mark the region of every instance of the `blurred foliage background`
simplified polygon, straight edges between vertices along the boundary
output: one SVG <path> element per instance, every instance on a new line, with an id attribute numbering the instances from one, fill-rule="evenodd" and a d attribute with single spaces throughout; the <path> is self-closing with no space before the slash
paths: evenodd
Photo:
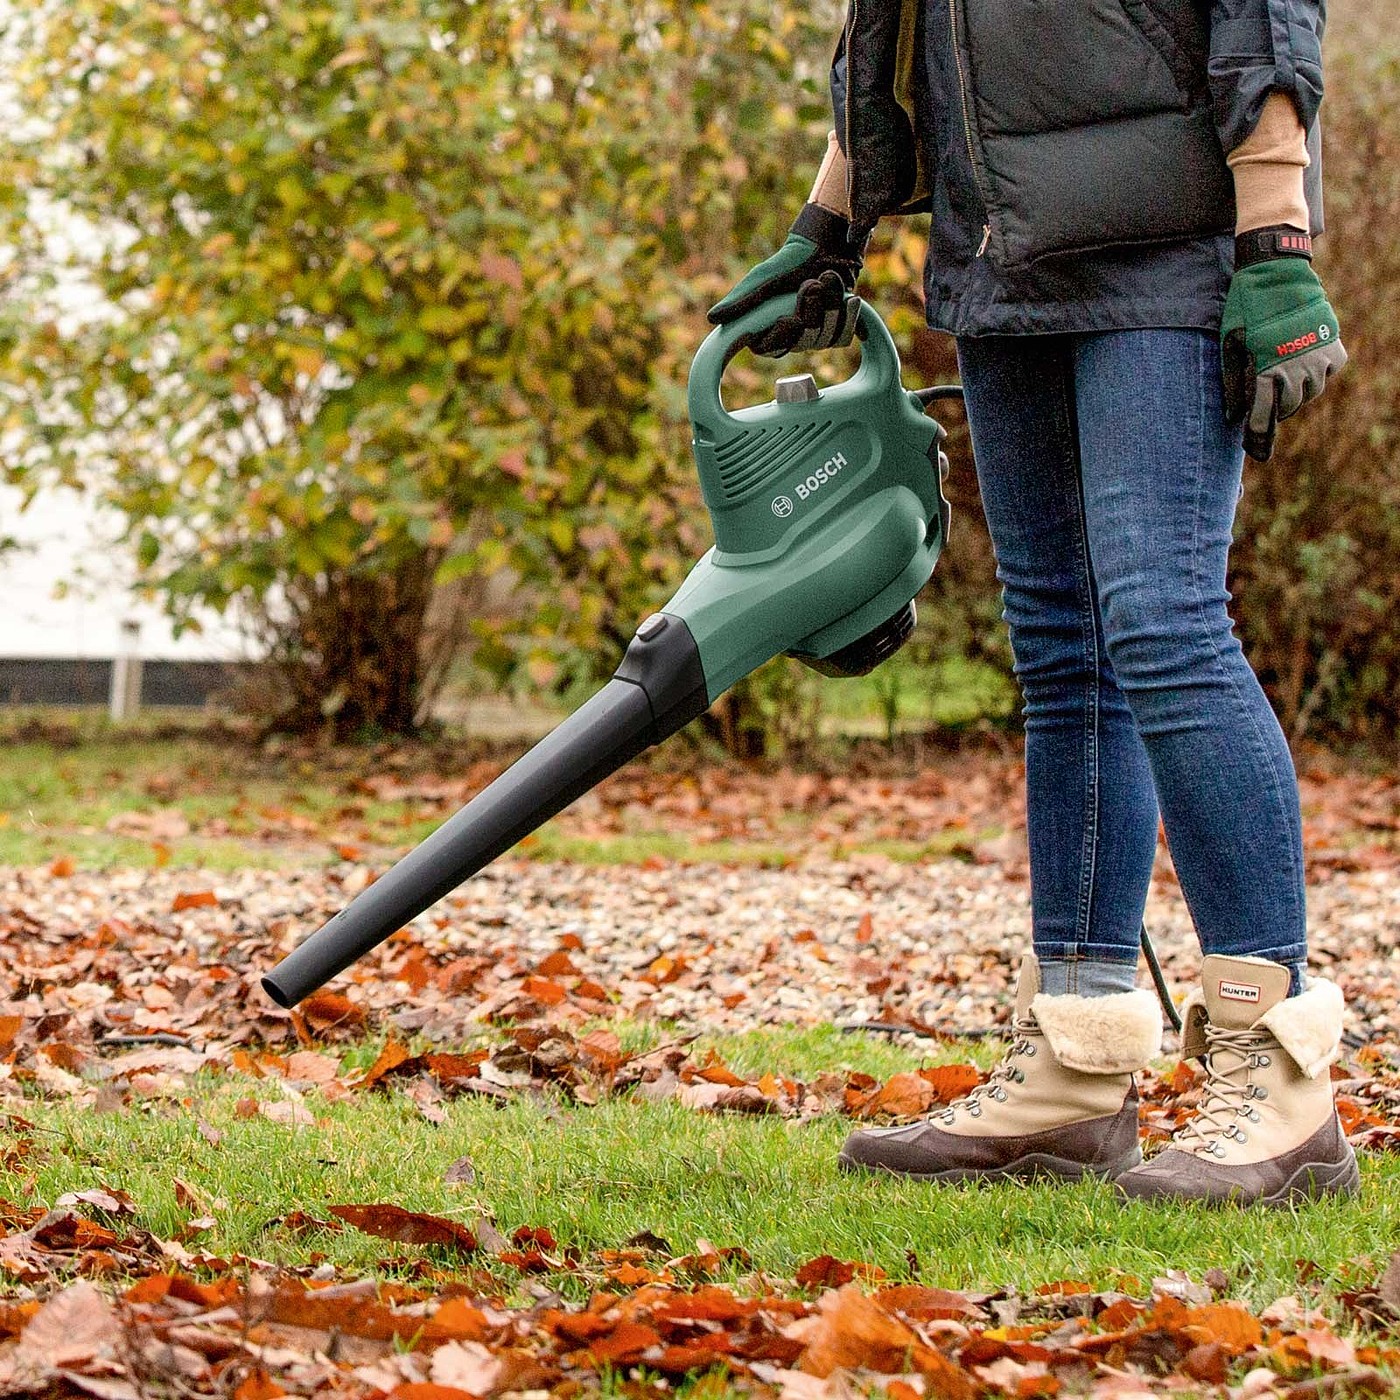
<path id="1" fill-rule="evenodd" d="M 38 0 L 0 21 L 5 68 L 23 109 L 0 156 L 0 367 L 6 478 L 29 493 L 75 483 L 119 509 L 144 584 L 192 626 L 199 608 L 236 609 L 275 666 L 276 685 L 256 702 L 289 730 L 409 732 L 425 719 L 449 676 L 567 699 L 610 672 L 637 619 L 663 600 L 710 541 L 688 453 L 683 382 L 710 302 L 779 241 L 808 187 L 830 123 L 825 74 L 842 13 L 838 2 L 624 0 Z M 1393 746 L 1399 717 L 1400 329 L 1392 310 L 1400 270 L 1400 46 L 1386 0 L 1357 0 L 1331 20 L 1325 129 L 1330 232 L 1320 261 L 1353 361 L 1324 399 L 1286 427 L 1274 461 L 1248 468 L 1233 578 L 1242 634 L 1292 735 Z M 892 735 L 903 715 L 928 724 L 1007 718 L 1015 708 L 991 558 L 962 425 L 952 421 L 954 540 L 928 590 L 915 646 L 862 690 Z M 922 220 L 882 226 L 862 285 L 900 341 L 910 386 L 953 376 L 952 345 L 921 322 Z M 744 683 L 706 722 L 734 753 L 759 753 L 813 734 L 822 707 L 852 702 L 782 661 Z M 735 399 L 764 397 L 774 366 L 741 359 L 726 382 Z M 811 367 L 830 380 L 847 367 L 827 356 Z"/>

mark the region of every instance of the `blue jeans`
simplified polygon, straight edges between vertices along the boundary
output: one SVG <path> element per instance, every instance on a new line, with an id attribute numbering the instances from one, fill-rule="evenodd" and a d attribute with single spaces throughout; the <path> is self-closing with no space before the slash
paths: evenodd
<path id="1" fill-rule="evenodd" d="M 1279 724 L 1242 652 L 1227 610 L 1226 565 L 1242 474 L 1241 434 L 1223 419 L 1217 338 L 1198 330 L 1155 329 L 1035 337 L 961 338 L 958 350 L 982 499 L 993 543 L 1025 715 L 1027 796 L 1034 940 L 1048 991 L 1104 992 L 1131 986 L 1161 816 L 1181 887 L 1205 953 L 1264 957 L 1292 966 L 1297 991 L 1307 950 L 1300 811 L 1295 770 Z"/>

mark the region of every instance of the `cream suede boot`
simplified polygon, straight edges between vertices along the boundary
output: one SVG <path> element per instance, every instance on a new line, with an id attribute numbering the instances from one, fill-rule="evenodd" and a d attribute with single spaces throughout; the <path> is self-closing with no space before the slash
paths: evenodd
<path id="1" fill-rule="evenodd" d="M 908 1126 L 857 1131 L 849 1137 L 837 1160 L 841 1169 L 887 1171 L 933 1181 L 1049 1176 L 1074 1179 L 1087 1174 L 1113 1177 L 1139 1162 L 1138 1098 L 1132 1076 L 1160 1050 L 1162 1014 L 1153 993 L 1141 990 L 1095 998 L 1039 994 L 1039 964 L 1032 955 L 1022 962 L 1014 1025 L 1015 1041 L 985 1084 L 932 1117 Z"/>
<path id="2" fill-rule="evenodd" d="M 1288 999 L 1290 971 L 1280 964 L 1256 958 L 1209 956 L 1203 962 L 1201 987 L 1184 1006 L 1183 1057 L 1201 1057 L 1208 1073 L 1199 1110 L 1158 1155 L 1118 1179 L 1119 1193 L 1130 1199 L 1197 1199 L 1213 1203 L 1282 1205 L 1311 1197 L 1354 1192 L 1359 1182 L 1358 1165 L 1336 1114 L 1328 1067 L 1339 1054 L 1344 1000 L 1334 983 L 1312 978 L 1303 994 Z"/>

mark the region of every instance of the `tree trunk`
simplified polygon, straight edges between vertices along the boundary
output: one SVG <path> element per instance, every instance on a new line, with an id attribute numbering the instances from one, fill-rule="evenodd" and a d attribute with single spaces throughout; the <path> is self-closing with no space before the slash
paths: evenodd
<path id="1" fill-rule="evenodd" d="M 278 629 L 273 654 L 288 693 L 286 706 L 271 724 L 274 729 L 298 733 L 330 730 L 337 740 L 377 733 L 408 734 L 418 728 L 425 672 L 424 639 L 437 561 L 436 551 L 421 551 L 409 557 L 391 572 L 371 575 L 342 572 L 306 582 L 291 599 L 291 621 Z"/>

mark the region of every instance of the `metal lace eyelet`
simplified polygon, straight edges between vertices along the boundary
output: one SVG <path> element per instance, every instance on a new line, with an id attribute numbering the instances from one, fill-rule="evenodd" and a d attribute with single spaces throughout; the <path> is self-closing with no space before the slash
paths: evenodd
<path id="1" fill-rule="evenodd" d="M 1249 1121 L 1256 1123 L 1261 1122 L 1261 1116 L 1257 1110 L 1251 1109 L 1248 1115 Z"/>
<path id="2" fill-rule="evenodd" d="M 1237 1141 L 1242 1144 L 1246 1144 L 1249 1140 L 1247 1134 L 1242 1131 L 1236 1133 Z"/>
<path id="3" fill-rule="evenodd" d="M 998 1086 L 992 1093 L 992 1097 L 998 1102 L 1005 1103 L 1007 1099 L 1006 1091 Z"/>
<path id="4" fill-rule="evenodd" d="M 1014 1073 L 1015 1082 L 1023 1085 L 1026 1081 L 1026 1077 L 1023 1071 L 1017 1070 Z"/>
<path id="5" fill-rule="evenodd" d="M 969 1106 L 969 1112 L 972 1117 L 977 1118 L 981 1116 L 981 1106 L 974 1104 Z"/>
<path id="6" fill-rule="evenodd" d="M 1225 1155 L 1224 1145 L 1218 1142 L 1213 1144 L 1211 1149 L 1212 1155 L 1218 1158 L 1223 1158 Z"/>
<path id="7" fill-rule="evenodd" d="M 1265 1055 L 1260 1055 L 1258 1058 L 1258 1063 L 1260 1067 L 1269 1067 L 1271 1064 L 1271 1060 L 1269 1056 Z"/>
<path id="8" fill-rule="evenodd" d="M 1260 1100 L 1268 1099 L 1268 1090 L 1262 1086 L 1255 1086 L 1256 1090 L 1255 1097 Z"/>
<path id="9" fill-rule="evenodd" d="M 1036 1048 L 1033 1044 L 1027 1043 L 1022 1052 L 1026 1057 L 1034 1057 L 1036 1054 Z"/>

